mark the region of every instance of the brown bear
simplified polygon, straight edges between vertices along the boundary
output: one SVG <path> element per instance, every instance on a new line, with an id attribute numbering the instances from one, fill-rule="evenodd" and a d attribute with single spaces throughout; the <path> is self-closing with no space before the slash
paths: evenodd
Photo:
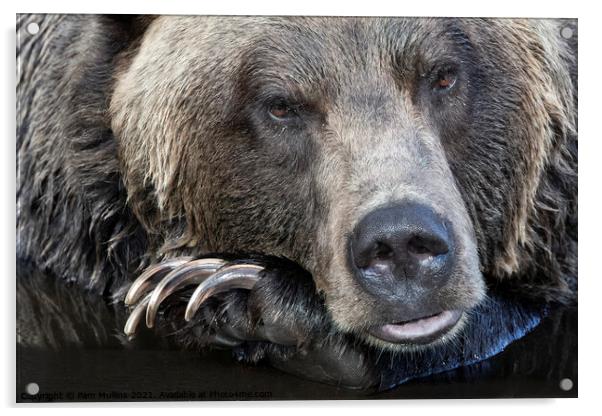
<path id="1" fill-rule="evenodd" d="M 17 111 L 18 119 L 17 256 L 64 281 L 131 308 L 125 331 L 132 337 L 145 324 L 183 346 L 197 348 L 214 344 L 236 348 L 243 346 L 248 359 L 279 356 L 281 364 L 302 349 L 327 355 L 325 343 L 334 351 L 366 349 L 397 352 L 432 350 L 470 334 L 473 313 L 497 292 L 538 305 L 575 302 L 577 287 L 577 147 L 576 22 L 564 20 L 367 18 L 116 16 L 19 16 Z M 336 371 L 362 373 L 362 368 L 348 362 Z M 38 34 L 28 35 L 24 29 L 33 20 L 41 26 Z"/>

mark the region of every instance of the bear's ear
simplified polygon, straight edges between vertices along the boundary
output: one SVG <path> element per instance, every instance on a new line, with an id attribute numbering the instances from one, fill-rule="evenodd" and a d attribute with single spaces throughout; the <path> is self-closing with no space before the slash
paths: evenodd
<path id="1" fill-rule="evenodd" d="M 158 17 L 155 15 L 146 15 L 124 14 L 110 14 L 108 15 L 103 15 L 103 18 L 107 24 L 111 26 L 111 28 L 124 42 L 131 43 L 139 39 L 145 32 L 151 22 Z"/>

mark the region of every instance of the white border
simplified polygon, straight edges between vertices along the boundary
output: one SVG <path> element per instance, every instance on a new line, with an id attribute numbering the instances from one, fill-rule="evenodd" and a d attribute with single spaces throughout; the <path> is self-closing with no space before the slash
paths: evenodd
<path id="1" fill-rule="evenodd" d="M 286 1 L 278 0 L 260 1 L 224 0 L 217 2 L 191 2 L 183 0 L 163 1 L 154 0 L 138 1 L 100 1 L 94 3 L 62 0 L 49 2 L 28 0 L 20 2 L 18 9 L 21 12 L 68 13 L 105 13 L 109 10 L 115 13 L 195 14 L 215 14 L 238 15 L 258 14 L 277 15 L 308 15 L 371 16 L 386 15 L 409 16 L 464 16 L 533 17 L 578 17 L 578 11 L 574 4 L 560 1 L 546 1 L 545 5 L 517 0 L 506 0 L 498 2 L 443 1 L 405 2 L 397 2 L 378 0 L 352 1 L 330 1 L 308 0 Z"/>
<path id="2" fill-rule="evenodd" d="M 580 226 L 579 263 L 580 267 L 579 400 L 470 400 L 352 402 L 206 403 L 124 404 L 83 405 L 79 404 L 46 405 L 43 409 L 30 406 L 17 406 L 26 410 L 51 413 L 80 412 L 83 406 L 87 414 L 105 414 L 121 407 L 142 409 L 130 411 L 158 414 L 165 412 L 161 407 L 169 407 L 179 414 L 192 406 L 194 412 L 223 413 L 229 411 L 264 415 L 268 412 L 305 415 L 320 410 L 362 415 L 374 407 L 375 411 L 390 414 L 431 411 L 446 415 L 493 415 L 530 409 L 548 414 L 590 414 L 602 397 L 598 390 L 600 373 L 600 336 L 601 322 L 600 303 L 602 277 L 598 265 L 601 229 L 599 212 L 602 201 L 600 197 L 602 156 L 600 126 L 600 93 L 602 85 L 600 54 L 602 17 L 590 1 L 588 6 L 572 1 L 528 2 L 524 0 L 505 0 L 493 2 L 450 0 L 403 1 L 399 0 L 380 1 L 372 0 L 327 2 L 323 0 L 236 1 L 222 0 L 215 2 L 136 0 L 100 0 L 94 3 L 71 0 L 38 1 L 22 0 L 16 4 L 12 1 L 2 1 L 2 79 L 0 101 L 4 135 L 0 152 L 5 159 L 1 167 L 3 204 L 1 216 L 3 235 L 0 253 L 4 270 L 2 311 L 4 335 L 0 344 L 3 359 L 1 383 L 2 404 L 14 408 L 15 386 L 15 312 L 15 265 L 15 143 L 15 12 L 75 13 L 235 14 L 342 15 L 461 16 L 579 17 L 579 126 L 581 141 L 579 156 Z"/>

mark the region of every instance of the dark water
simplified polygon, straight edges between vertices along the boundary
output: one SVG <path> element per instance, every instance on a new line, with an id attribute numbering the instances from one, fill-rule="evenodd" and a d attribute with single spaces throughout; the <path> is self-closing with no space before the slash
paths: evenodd
<path id="1" fill-rule="evenodd" d="M 308 381 L 264 365 L 247 365 L 235 361 L 228 350 L 200 352 L 173 350 L 144 337 L 131 346 L 119 340 L 116 313 L 102 301 L 56 284 L 54 280 L 36 273 L 27 272 L 28 276 L 18 279 L 18 338 L 21 342 L 17 347 L 17 402 L 53 401 L 115 401 L 182 400 L 258 400 L 327 399 L 476 398 L 522 397 L 577 397 L 577 309 L 571 308 L 555 311 L 527 336 L 513 343 L 502 353 L 481 363 L 436 375 L 410 381 L 394 389 L 379 393 L 356 391 Z M 40 392 L 34 396 L 25 393 L 28 383 L 37 383 Z M 561 379 L 571 379 L 573 386 L 568 392 L 560 387 Z"/>

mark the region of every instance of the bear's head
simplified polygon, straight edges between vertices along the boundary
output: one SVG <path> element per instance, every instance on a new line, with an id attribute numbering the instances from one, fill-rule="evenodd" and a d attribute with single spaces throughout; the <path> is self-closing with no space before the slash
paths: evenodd
<path id="1" fill-rule="evenodd" d="M 569 291 L 566 229 L 576 206 L 572 135 L 575 121 L 574 90 L 569 71 L 570 55 L 556 22 L 536 21 L 414 19 L 187 17 L 154 18 L 129 52 L 120 56 L 110 107 L 112 129 L 118 143 L 120 164 L 130 206 L 161 252 L 184 250 L 194 253 L 258 253 L 286 257 L 310 271 L 337 328 L 391 349 L 406 344 L 429 344 L 461 328 L 462 316 L 484 299 L 487 283 L 515 279 L 547 299 L 562 299 Z M 538 287 L 541 272 L 547 272 L 545 290 Z"/>

